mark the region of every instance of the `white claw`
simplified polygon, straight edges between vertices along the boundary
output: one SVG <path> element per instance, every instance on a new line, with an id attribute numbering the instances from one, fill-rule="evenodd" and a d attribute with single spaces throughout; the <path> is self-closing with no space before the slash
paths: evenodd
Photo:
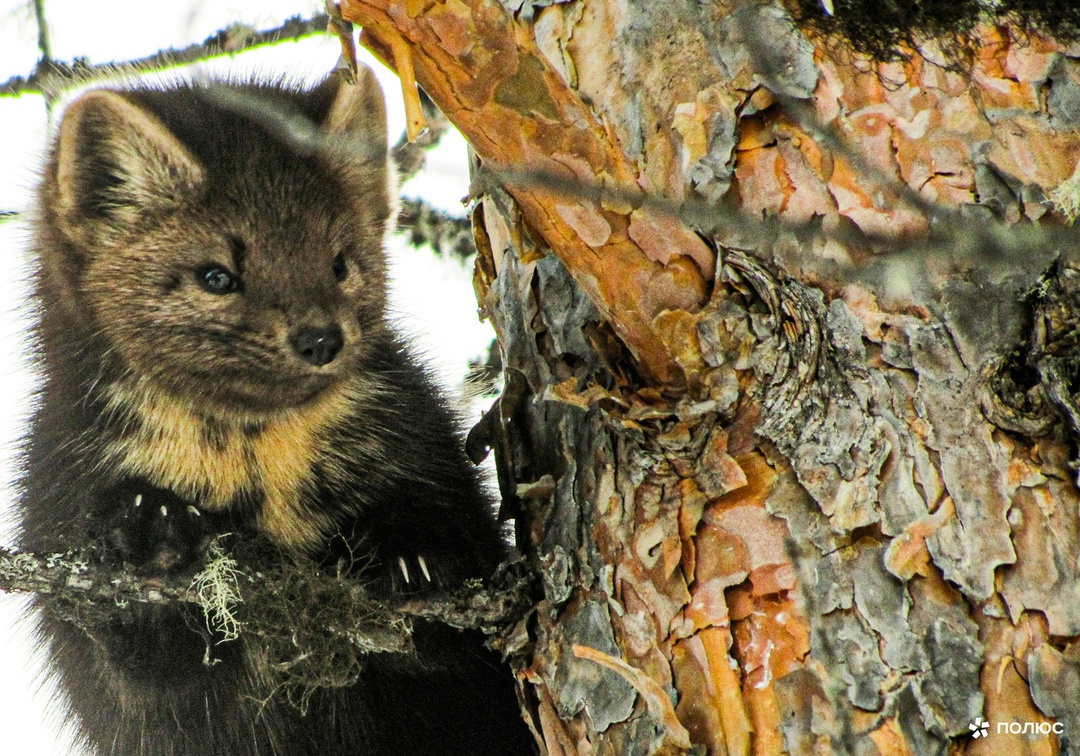
<path id="1" fill-rule="evenodd" d="M 188 504 L 187 511 L 189 515 L 197 517 L 201 517 L 201 514 L 197 508 Z"/>
<path id="2" fill-rule="evenodd" d="M 425 579 L 429 582 L 432 580 L 425 560 L 423 556 L 419 555 L 418 554 L 417 559 L 420 567 Z"/>
<path id="3" fill-rule="evenodd" d="M 406 584 L 410 584 L 410 578 L 408 570 L 407 565 L 403 557 L 398 557 L 398 563 Z"/>
<path id="4" fill-rule="evenodd" d="M 167 507 L 163 504 L 160 508 L 160 515 L 165 518 L 168 514 Z"/>
<path id="5" fill-rule="evenodd" d="M 143 498 L 142 494 L 136 494 L 134 502 L 134 506 L 137 507 L 141 506 Z"/>

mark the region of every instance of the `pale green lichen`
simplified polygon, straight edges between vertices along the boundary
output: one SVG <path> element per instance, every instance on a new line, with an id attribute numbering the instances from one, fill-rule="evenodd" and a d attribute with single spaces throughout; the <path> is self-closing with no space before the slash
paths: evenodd
<path id="1" fill-rule="evenodd" d="M 231 641 L 239 637 L 240 623 L 235 614 L 235 609 L 242 601 L 239 588 L 239 577 L 241 573 L 235 559 L 228 555 L 220 544 L 220 537 L 212 542 L 208 550 L 206 567 L 193 578 L 191 589 L 196 595 L 198 603 L 203 609 L 208 629 L 220 635 L 222 641 Z"/>
<path id="2" fill-rule="evenodd" d="M 1080 215 L 1080 164 L 1079 162 L 1071 177 L 1052 190 L 1047 192 L 1047 196 L 1054 206 L 1065 218 L 1068 224 L 1072 225 Z"/>

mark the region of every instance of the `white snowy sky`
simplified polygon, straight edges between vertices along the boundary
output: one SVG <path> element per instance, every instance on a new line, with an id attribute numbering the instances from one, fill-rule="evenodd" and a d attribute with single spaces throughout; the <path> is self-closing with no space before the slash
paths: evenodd
<path id="1" fill-rule="evenodd" d="M 251 0 L 151 3 L 140 0 L 46 0 L 53 57 L 66 62 L 81 56 L 94 63 L 128 60 L 195 43 L 236 21 L 261 29 L 274 27 L 292 15 L 313 16 L 323 5 L 313 0 Z M 434 363 L 449 389 L 458 390 L 468 359 L 483 355 L 493 335 L 491 329 L 477 320 L 470 271 L 459 263 L 399 244 L 389 251 L 396 284 L 391 303 L 402 325 Z M 23 599 L 0 594 L 0 753 L 33 756 L 81 754 L 47 706 L 56 693 L 41 682 L 40 663 L 32 651 L 31 624 L 21 619 Z M 11 484 L 16 446 L 29 410 L 33 379 L 26 363 L 24 335 L 27 319 L 24 282 L 27 268 L 27 228 L 19 221 L 0 222 L 0 349 L 0 539 L 0 543 L 10 544 L 10 519 L 4 516 L 14 493 Z M 0 210 L 25 210 L 31 202 L 38 168 L 50 132 L 41 96 L 0 97 Z M 333 67 L 341 48 L 336 40 L 318 36 L 296 43 L 285 43 L 187 68 L 191 75 L 210 76 L 226 71 L 290 73 L 315 82 Z M 466 147 L 462 138 L 454 131 L 428 157 L 426 169 L 402 189 L 407 196 L 422 196 L 437 207 L 461 216 L 465 213 L 460 201 L 467 193 Z M 36 26 L 30 1 L 0 0 L 0 80 L 31 73 L 38 59 Z M 397 78 L 360 50 L 363 59 L 375 68 L 387 96 L 392 142 L 402 131 L 404 118 Z"/>

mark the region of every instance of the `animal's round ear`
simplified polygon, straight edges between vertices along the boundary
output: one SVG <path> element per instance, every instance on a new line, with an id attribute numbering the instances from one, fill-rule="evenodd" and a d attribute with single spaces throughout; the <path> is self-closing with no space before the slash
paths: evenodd
<path id="1" fill-rule="evenodd" d="M 68 106 L 59 128 L 54 176 L 57 210 L 62 223 L 74 232 L 89 231 L 91 226 L 133 223 L 143 214 L 179 206 L 196 193 L 203 180 L 204 170 L 187 148 L 153 115 L 115 91 L 95 90 L 84 94 Z"/>
<path id="2" fill-rule="evenodd" d="M 339 75 L 332 75 L 320 86 L 334 89 L 333 97 L 323 125 L 331 136 L 347 138 L 346 144 L 352 143 L 351 153 L 362 162 L 370 160 L 384 162 L 387 154 L 387 122 L 385 102 L 381 87 L 371 69 L 361 64 L 358 69 L 355 83 L 350 84 Z"/>

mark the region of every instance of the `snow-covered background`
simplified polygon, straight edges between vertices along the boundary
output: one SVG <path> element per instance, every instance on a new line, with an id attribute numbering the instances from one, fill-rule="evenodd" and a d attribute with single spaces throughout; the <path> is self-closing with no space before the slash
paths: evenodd
<path id="1" fill-rule="evenodd" d="M 141 58 L 168 47 L 179 48 L 202 40 L 235 22 L 260 30 L 275 27 L 290 16 L 312 17 L 323 7 L 313 0 L 250 0 L 150 3 L 140 0 L 46 0 L 53 58 L 64 62 L 83 57 L 92 64 Z M 493 332 L 477 319 L 470 272 L 459 263 L 396 243 L 390 251 L 395 280 L 392 303 L 401 324 L 431 359 L 450 391 L 459 391 L 469 359 L 483 356 Z M 58 756 L 84 753 L 73 742 L 61 709 L 50 710 L 58 695 L 44 678 L 21 597 L 0 594 L 0 753 L 22 756 Z M 6 513 L 15 494 L 12 484 L 18 441 L 31 407 L 34 376 L 27 362 L 24 336 L 29 315 L 25 303 L 28 231 L 23 220 L 0 221 L 0 468 L 0 543 L 11 544 L 11 520 Z M 0 211 L 24 211 L 31 203 L 38 170 L 50 129 L 42 96 L 0 97 Z M 335 39 L 322 36 L 258 49 L 185 68 L 187 76 L 215 76 L 226 72 L 288 73 L 315 82 L 335 65 L 341 47 Z M 467 192 L 466 146 L 460 135 L 452 131 L 428 157 L 425 170 L 403 188 L 404 195 L 421 197 L 446 212 L 464 215 L 461 199 Z M 39 56 L 33 6 L 29 0 L 0 0 L 0 80 L 31 73 Z M 375 68 L 387 96 L 392 142 L 402 133 L 404 118 L 397 78 L 360 50 L 362 58 Z"/>

